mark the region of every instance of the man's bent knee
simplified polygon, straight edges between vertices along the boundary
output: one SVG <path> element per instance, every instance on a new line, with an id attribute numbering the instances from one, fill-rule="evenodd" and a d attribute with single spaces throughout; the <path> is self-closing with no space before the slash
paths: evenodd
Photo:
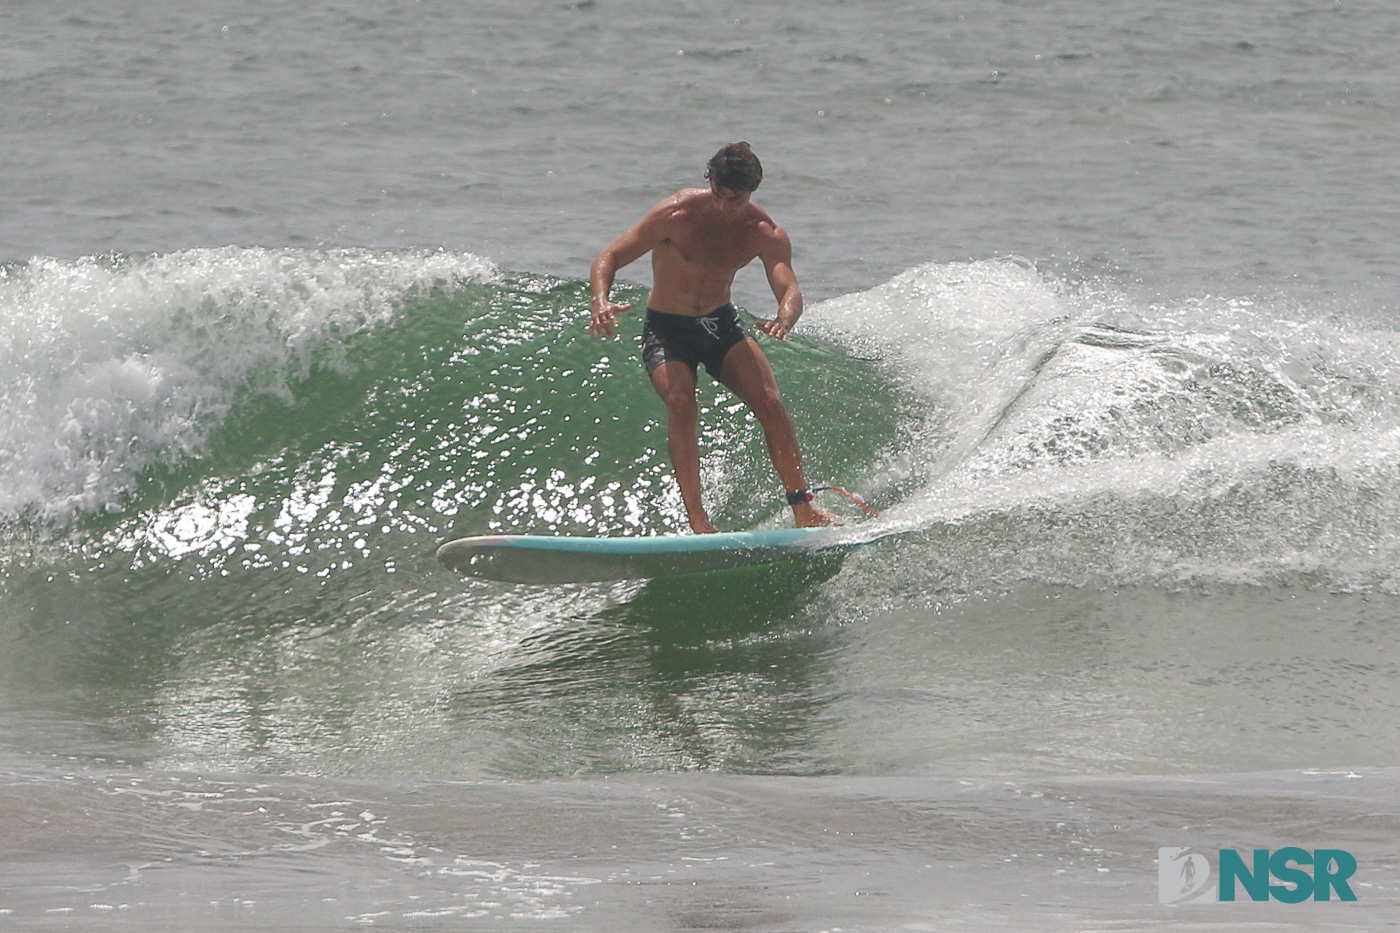
<path id="1" fill-rule="evenodd" d="M 788 416 L 777 386 L 770 382 L 747 392 L 741 397 L 760 423 L 766 427 L 788 420 Z"/>
<path id="2" fill-rule="evenodd" d="M 681 418 L 692 420 L 698 419 L 699 407 L 694 387 L 672 385 L 662 386 L 658 385 L 656 389 L 667 411 L 668 417 L 672 419 Z"/>
<path id="3" fill-rule="evenodd" d="M 692 386 L 670 384 L 665 386 L 657 385 L 656 390 L 668 411 L 698 411 L 698 404 L 696 396 L 696 388 Z"/>
<path id="4" fill-rule="evenodd" d="M 668 423 L 694 424 L 699 422 L 699 407 L 694 400 L 678 402 L 674 404 L 668 403 L 666 407 Z"/>
<path id="5" fill-rule="evenodd" d="M 652 386 L 668 409 L 675 405 L 682 405 L 695 402 L 697 383 L 695 375 L 681 364 L 668 364 L 652 373 Z"/>

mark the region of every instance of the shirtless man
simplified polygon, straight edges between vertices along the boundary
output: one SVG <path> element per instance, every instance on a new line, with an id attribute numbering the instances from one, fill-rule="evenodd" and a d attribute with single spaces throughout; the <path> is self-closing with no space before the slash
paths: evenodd
<path id="1" fill-rule="evenodd" d="M 668 449 L 693 532 L 715 532 L 702 503 L 699 473 L 697 367 L 700 363 L 753 411 L 763 429 L 771 457 L 799 527 L 835 524 L 832 513 L 813 506 L 803 472 L 796 434 L 765 355 L 740 320 L 731 300 L 731 286 L 737 271 L 759 257 L 779 306 L 776 320 L 756 322 L 765 334 L 784 341 L 803 311 L 802 296 L 791 265 L 791 243 L 786 233 L 749 198 L 762 179 L 762 167 L 747 143 L 726 145 L 708 162 L 708 188 L 685 189 L 663 200 L 594 259 L 591 271 L 592 302 L 590 334 L 613 338 L 617 314 L 631 309 L 609 299 L 616 271 L 651 251 L 653 274 L 641 355 L 668 413 Z"/>

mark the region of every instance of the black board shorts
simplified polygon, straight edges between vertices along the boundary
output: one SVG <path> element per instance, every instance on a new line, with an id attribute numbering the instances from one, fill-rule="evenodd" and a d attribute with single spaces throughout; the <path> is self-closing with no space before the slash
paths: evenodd
<path id="1" fill-rule="evenodd" d="M 641 354 L 649 375 L 664 363 L 676 360 L 684 362 L 694 373 L 702 362 L 710 375 L 718 380 L 728 351 L 737 343 L 753 337 L 740 319 L 734 304 L 727 304 L 703 316 L 679 315 L 647 309 Z"/>

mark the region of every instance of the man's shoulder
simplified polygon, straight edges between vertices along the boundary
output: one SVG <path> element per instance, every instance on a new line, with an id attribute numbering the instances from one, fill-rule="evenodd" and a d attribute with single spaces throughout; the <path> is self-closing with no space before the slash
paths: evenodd
<path id="1" fill-rule="evenodd" d="M 649 218 L 653 220 L 666 220 L 684 216 L 691 207 L 706 193 L 706 189 L 683 189 L 659 201 L 649 212 Z"/>
<path id="2" fill-rule="evenodd" d="M 762 209 L 754 205 L 755 211 L 752 222 L 755 234 L 765 243 L 778 244 L 788 242 L 788 234 Z"/>
<path id="3" fill-rule="evenodd" d="M 703 188 L 685 188 L 677 192 L 661 203 L 670 205 L 674 210 L 684 211 L 700 204 L 709 194 L 709 189 Z"/>
<path id="4" fill-rule="evenodd" d="M 698 188 L 684 188 L 661 200 L 657 207 L 672 205 L 689 205 L 696 202 L 708 194 L 708 189 Z"/>

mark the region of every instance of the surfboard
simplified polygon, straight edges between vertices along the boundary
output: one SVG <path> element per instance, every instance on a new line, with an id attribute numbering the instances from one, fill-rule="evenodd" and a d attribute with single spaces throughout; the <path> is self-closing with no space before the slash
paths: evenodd
<path id="1" fill-rule="evenodd" d="M 835 528 L 763 529 L 759 530 L 711 534 L 638 537 L 583 537 L 528 535 L 485 535 L 448 541 L 437 550 L 437 559 L 443 566 L 466 575 L 511 583 L 542 584 L 601 582 L 656 577 L 762 564 L 822 550 L 856 544 Z"/>

